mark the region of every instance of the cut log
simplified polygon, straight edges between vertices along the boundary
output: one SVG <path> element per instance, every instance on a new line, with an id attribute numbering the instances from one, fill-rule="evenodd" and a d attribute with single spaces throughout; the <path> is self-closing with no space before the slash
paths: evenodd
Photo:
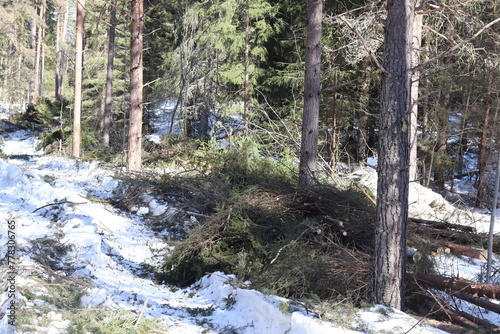
<path id="1" fill-rule="evenodd" d="M 469 226 L 457 224 L 450 223 L 442 221 L 438 221 L 428 220 L 416 218 L 408 218 L 411 222 L 419 224 L 428 225 L 438 229 L 455 229 L 463 232 L 467 232 L 476 233 L 476 228 Z"/>
<path id="2" fill-rule="evenodd" d="M 478 249 L 465 246 L 456 244 L 449 242 L 445 242 L 444 245 L 451 250 L 452 253 L 459 254 L 464 256 L 481 260 L 487 260 L 488 254 L 489 253 L 485 250 Z"/>
<path id="3" fill-rule="evenodd" d="M 456 278 L 452 278 L 431 274 L 420 274 L 406 273 L 407 279 L 412 280 L 424 285 L 427 285 L 446 292 L 459 292 L 468 293 L 476 297 L 485 297 L 500 300 L 500 286 L 491 285 L 478 283 L 464 279 Z"/>
<path id="4" fill-rule="evenodd" d="M 488 234 L 479 234 L 463 232 L 446 230 L 439 229 L 424 225 L 410 224 L 409 227 L 412 233 L 426 234 L 438 239 L 440 238 L 452 242 L 468 244 L 474 243 L 486 248 L 488 243 Z M 496 254 L 500 252 L 500 237 L 495 235 L 493 245 L 493 250 Z"/>
<path id="5" fill-rule="evenodd" d="M 410 249 L 412 250 L 407 250 L 406 255 L 407 261 L 409 261 L 411 263 L 416 263 L 422 259 L 422 255 L 419 251 L 415 249 Z"/>

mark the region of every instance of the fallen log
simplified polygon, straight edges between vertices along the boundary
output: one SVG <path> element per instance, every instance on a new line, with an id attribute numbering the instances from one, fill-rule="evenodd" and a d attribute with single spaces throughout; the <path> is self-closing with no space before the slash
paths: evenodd
<path id="1" fill-rule="evenodd" d="M 408 218 L 411 222 L 424 225 L 428 225 L 438 229 L 455 229 L 463 232 L 467 232 L 476 233 L 476 230 L 477 231 L 475 227 L 457 224 L 445 222 L 446 221 L 437 221 L 415 218 Z"/>
<path id="2" fill-rule="evenodd" d="M 500 314 L 500 304 L 497 304 L 490 301 L 486 299 L 478 298 L 480 297 L 475 297 L 469 294 L 461 292 L 456 292 L 451 295 L 460 299 L 468 302 L 475 305 L 483 308 L 490 311 Z"/>
<path id="3" fill-rule="evenodd" d="M 412 280 L 424 285 L 427 285 L 437 289 L 447 292 L 451 291 L 455 293 L 459 292 L 468 293 L 475 297 L 485 297 L 500 300 L 500 286 L 483 284 L 459 278 L 452 278 L 431 274 L 420 273 L 422 274 L 407 273 L 406 276 L 408 280 Z"/>
<path id="4" fill-rule="evenodd" d="M 483 247 L 487 249 L 488 243 L 488 234 L 478 234 L 465 232 L 445 230 L 439 229 L 424 225 L 410 224 L 409 227 L 412 233 L 426 234 L 438 239 L 444 239 L 451 242 L 469 244 L 473 243 Z M 494 236 L 493 249 L 495 253 L 500 253 L 500 236 Z"/>
<path id="5" fill-rule="evenodd" d="M 478 324 L 459 314 L 442 305 L 440 305 L 435 302 L 428 301 L 424 303 L 426 308 L 429 309 L 428 314 L 437 315 L 446 319 L 453 323 L 462 327 L 471 328 L 477 331 L 482 329 L 480 324 Z"/>
<path id="6" fill-rule="evenodd" d="M 452 253 L 458 254 L 464 256 L 481 260 L 487 260 L 488 254 L 489 253 L 485 250 L 478 249 L 449 242 L 444 242 L 444 246 L 450 249 Z"/>

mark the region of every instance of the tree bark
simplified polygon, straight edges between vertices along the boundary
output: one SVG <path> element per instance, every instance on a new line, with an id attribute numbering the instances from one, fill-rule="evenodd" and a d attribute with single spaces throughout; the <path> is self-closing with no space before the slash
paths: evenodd
<path id="1" fill-rule="evenodd" d="M 322 22 L 323 0 L 308 0 L 307 15 L 308 20 L 306 42 L 305 76 L 304 87 L 304 100 L 302 129 L 301 150 L 299 168 L 299 186 L 311 186 L 315 185 L 317 181 L 316 177 L 317 165 L 318 146 L 319 106 L 321 90 L 320 86 L 321 72 L 320 64 L 321 60 L 321 38 Z"/>
<path id="2" fill-rule="evenodd" d="M 486 159 L 487 143 L 489 128 L 491 108 L 491 94 L 493 79 L 493 71 L 489 71 L 488 78 L 488 83 L 486 95 L 486 103 L 484 115 L 484 119 L 481 138 L 479 145 L 478 164 L 478 169 L 479 173 L 478 176 L 477 193 L 476 198 L 475 205 L 479 207 L 483 205 L 485 191 L 486 185 L 486 177 L 485 173 L 486 167 Z"/>
<path id="3" fill-rule="evenodd" d="M 30 64 L 30 70 L 32 71 L 30 79 L 29 88 L 28 104 L 34 104 L 36 97 L 37 90 L 36 83 L 37 82 L 36 77 L 36 62 L 38 49 L 37 46 L 37 38 L 36 38 L 38 26 L 35 18 L 30 23 L 31 27 L 31 31 L 30 35 L 28 39 L 28 47 L 35 51 L 35 56 Z M 35 7 L 35 13 L 36 11 L 36 5 Z"/>
<path id="4" fill-rule="evenodd" d="M 406 242 L 408 218 L 409 165 L 409 113 L 411 105 L 410 97 L 411 83 L 411 52 L 413 33 L 414 6 L 411 0 L 389 0 L 387 6 L 387 12 L 382 80 L 381 108 L 378 158 L 377 213 L 375 234 L 372 281 L 372 302 L 381 304 L 398 309 L 404 309 L 404 302 L 406 262 Z"/>
<path id="5" fill-rule="evenodd" d="M 249 70 L 250 60 L 249 55 L 250 47 L 249 43 L 250 33 L 250 19 L 249 4 L 249 0 L 246 0 L 245 5 L 245 40 L 244 63 L 244 77 L 245 75 L 244 82 L 244 136 L 248 136 L 249 125 L 248 122 L 249 118 L 248 114 L 249 110 L 249 93 L 250 81 Z"/>
<path id="6" fill-rule="evenodd" d="M 56 64 L 55 69 L 56 73 L 55 78 L 55 97 L 57 101 L 62 102 L 62 91 L 65 68 L 66 61 L 64 51 L 64 44 L 66 40 L 66 35 L 67 29 L 66 29 L 68 17 L 68 2 L 66 2 L 64 6 L 61 5 L 57 7 L 57 13 L 56 36 Z"/>
<path id="7" fill-rule="evenodd" d="M 143 61 L 142 57 L 143 49 L 143 0 L 132 0 L 132 4 L 131 11 L 132 15 L 131 30 L 131 60 L 130 75 L 130 117 L 127 159 L 127 169 L 130 171 L 140 171 L 142 167 L 142 115 L 143 93 Z"/>
<path id="8" fill-rule="evenodd" d="M 80 157 L 81 135 L 81 123 L 82 101 L 83 58 L 84 21 L 85 9 L 85 0 L 77 0 L 76 34 L 76 39 L 75 74 L 74 99 L 73 135 L 72 152 L 74 158 Z"/>
<path id="9" fill-rule="evenodd" d="M 446 85 L 440 93 L 439 101 L 440 109 L 437 110 L 438 134 L 436 146 L 437 164 L 433 167 L 434 171 L 434 182 L 439 189 L 443 190 L 445 189 L 446 173 L 446 166 L 445 161 L 448 144 L 448 131 L 449 117 L 451 106 L 451 83 Z M 451 67 L 452 61 L 451 56 L 446 56 L 443 60 L 445 68 Z"/>
<path id="10" fill-rule="evenodd" d="M 412 65 L 413 69 L 411 91 L 411 99 L 410 126 L 410 156 L 409 173 L 410 181 L 418 180 L 418 163 L 417 154 L 418 140 L 417 136 L 418 126 L 418 108 L 420 71 L 416 68 L 420 63 L 421 46 L 423 21 L 423 14 L 415 13 L 413 31 Z M 422 0 L 415 0 L 415 11 L 420 10 L 422 5 Z"/>
<path id="11" fill-rule="evenodd" d="M 113 72 L 114 68 L 115 46 L 116 24 L 116 0 L 112 0 L 110 4 L 110 19 L 108 37 L 108 49 L 107 70 L 106 81 L 105 104 L 104 112 L 102 133 L 103 145 L 105 147 L 109 147 L 110 135 L 111 120 L 111 116 L 113 97 Z"/>

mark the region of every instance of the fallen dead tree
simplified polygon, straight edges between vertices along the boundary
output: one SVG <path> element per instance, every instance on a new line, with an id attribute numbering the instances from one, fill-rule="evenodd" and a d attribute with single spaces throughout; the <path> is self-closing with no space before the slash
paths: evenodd
<path id="1" fill-rule="evenodd" d="M 425 304 L 425 306 L 428 310 L 428 314 L 437 315 L 448 320 L 453 323 L 463 327 L 473 328 L 477 331 L 480 331 L 486 328 L 491 329 L 496 329 L 498 327 L 488 321 L 473 316 L 465 312 L 459 310 L 455 310 L 451 309 L 449 304 L 446 304 L 442 302 L 433 302 L 429 300 Z"/>
<path id="2" fill-rule="evenodd" d="M 466 280 L 457 278 L 453 279 L 441 276 L 429 274 L 419 274 L 407 273 L 407 280 L 411 283 L 415 284 L 422 291 L 418 308 L 419 313 L 439 319 L 447 321 L 463 328 L 469 328 L 473 330 L 473 333 L 482 332 L 486 329 L 489 332 L 495 332 L 500 331 L 500 327 L 484 319 L 463 311 L 460 307 L 460 304 L 456 298 L 463 300 L 499 314 L 500 310 L 500 305 L 494 303 L 486 299 L 477 296 L 484 293 L 486 284 L 480 284 Z M 429 288 L 440 290 L 448 294 L 448 298 L 442 295 L 435 294 Z M 476 295 L 464 292 L 464 290 L 470 290 L 475 291 Z M 491 295 L 495 295 L 494 291 L 486 294 Z M 461 329 L 453 332 L 463 332 Z M 494 289 L 500 287 L 490 286 Z"/>
<path id="3" fill-rule="evenodd" d="M 431 274 L 421 273 L 423 274 L 406 273 L 407 280 L 411 280 L 423 285 L 429 286 L 446 292 L 450 294 L 457 293 L 468 293 L 475 297 L 483 297 L 500 300 L 500 286 L 491 285 L 479 283 L 464 279 L 458 278 L 453 278 Z"/>
<path id="4" fill-rule="evenodd" d="M 415 223 L 409 225 L 410 232 L 420 234 L 427 235 L 437 240 L 444 240 L 455 243 L 466 244 L 476 244 L 480 247 L 486 248 L 488 244 L 488 234 L 479 234 L 467 232 L 454 231 L 416 224 Z M 496 253 L 500 253 L 500 237 L 495 235 L 493 243 L 493 251 Z"/>
<path id="5" fill-rule="evenodd" d="M 457 224 L 455 224 L 443 221 L 438 221 L 430 220 L 415 218 L 409 218 L 410 221 L 417 224 L 427 225 L 438 229 L 453 229 L 464 232 L 476 233 L 476 229 L 475 227 Z"/>

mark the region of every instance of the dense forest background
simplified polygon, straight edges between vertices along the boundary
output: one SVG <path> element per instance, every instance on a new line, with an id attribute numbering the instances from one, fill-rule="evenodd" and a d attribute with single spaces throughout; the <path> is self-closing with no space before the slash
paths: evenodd
<path id="1" fill-rule="evenodd" d="M 169 101 L 174 104 L 173 113 L 181 122 L 182 136 L 178 134 L 172 118 L 171 135 L 163 138 L 165 144 L 190 138 L 206 143 L 216 135 L 228 142 L 243 140 L 259 148 L 261 155 L 276 158 L 299 157 L 302 114 L 306 23 L 306 6 L 303 1 L 286 0 L 276 1 L 255 0 L 195 1 L 144 0 L 144 133 L 149 133 L 148 122 Z M 450 176 L 471 173 L 478 175 L 476 204 L 481 205 L 491 186 L 484 174 L 493 165 L 499 132 L 498 101 L 499 87 L 498 24 L 488 25 L 499 18 L 496 1 L 453 1 L 425 1 L 417 6 L 417 16 L 423 19 L 419 51 L 418 134 L 418 181 L 442 189 Z M 351 163 L 365 164 L 376 152 L 380 106 L 380 64 L 383 50 L 385 7 L 384 1 L 326 1 L 323 10 L 321 98 L 320 110 L 319 151 L 321 170 L 328 174 Z M 21 113 L 36 120 L 41 126 L 51 128 L 42 136 L 44 147 L 60 139 L 67 144 L 71 141 L 74 82 L 76 2 L 71 0 L 2 0 L 0 8 L 0 99 L 15 118 Z M 111 156 L 123 154 L 127 140 L 130 62 L 130 2 L 118 0 L 87 0 L 85 6 L 82 132 L 83 157 L 112 160 Z M 145 164 L 161 157 L 154 152 L 159 148 L 149 142 L 144 145 Z M 107 143 L 104 139 L 106 105 L 110 106 L 111 119 Z M 466 158 L 471 151 L 478 160 L 472 163 Z M 235 115 L 240 115 L 238 124 L 228 125 Z"/>

